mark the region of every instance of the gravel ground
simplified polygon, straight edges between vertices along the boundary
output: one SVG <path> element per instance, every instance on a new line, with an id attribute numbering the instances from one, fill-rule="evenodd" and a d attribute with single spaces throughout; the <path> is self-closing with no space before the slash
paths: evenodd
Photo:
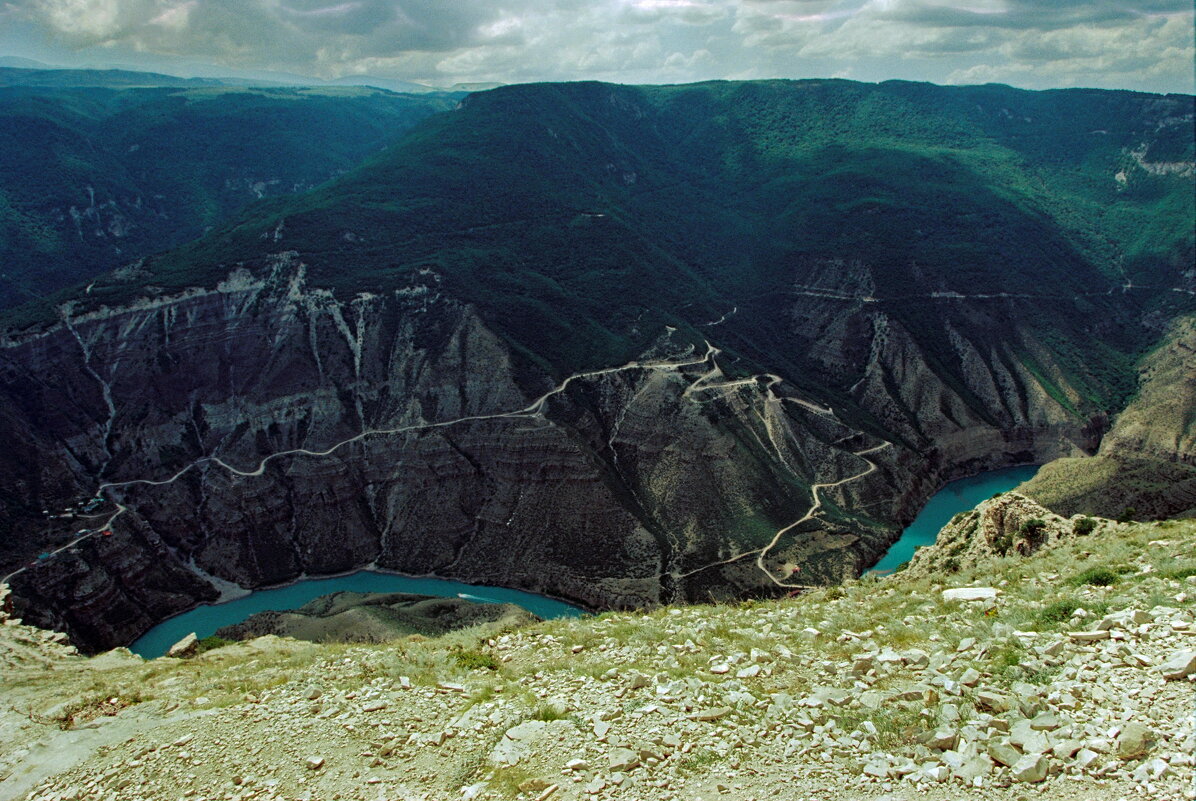
<path id="1" fill-rule="evenodd" d="M 1193 703 L 1196 678 L 1196 579 L 1166 566 L 1190 564 L 1196 524 L 1108 526 L 1084 540 L 1060 537 L 1035 555 L 984 562 L 953 576 L 875 578 L 795 599 L 730 606 L 674 608 L 512 628 L 490 625 L 431 640 L 413 638 L 380 645 L 318 645 L 268 637 L 186 658 L 143 662 L 124 651 L 84 660 L 53 636 L 8 620 L 0 630 L 5 710 L 0 713 L 0 800 L 252 799 L 323 800 L 555 799 L 651 801 L 829 799 L 1159 799 L 1196 799 L 1193 777 Z M 1091 560 L 1118 568 L 1109 587 L 1074 579 Z"/>

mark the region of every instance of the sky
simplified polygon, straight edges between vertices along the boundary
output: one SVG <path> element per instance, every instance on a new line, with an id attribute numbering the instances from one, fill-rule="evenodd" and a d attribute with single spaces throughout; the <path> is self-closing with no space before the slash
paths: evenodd
<path id="1" fill-rule="evenodd" d="M 1195 89 L 1193 0 L 0 0 L 0 54 L 65 66 L 116 66 L 186 75 L 224 75 L 259 78 L 284 75 L 329 80 L 366 76 L 444 86 L 467 83 L 594 79 L 624 83 L 675 83 L 714 79 L 841 77 L 869 81 L 897 78 L 947 84 L 1004 83 L 1033 89 L 1080 86 L 1192 93 Z"/>

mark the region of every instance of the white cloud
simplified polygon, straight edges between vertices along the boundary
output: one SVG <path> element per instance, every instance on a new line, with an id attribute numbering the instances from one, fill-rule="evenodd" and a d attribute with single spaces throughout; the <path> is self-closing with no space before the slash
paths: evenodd
<path id="1" fill-rule="evenodd" d="M 946 82 L 993 80 L 1033 86 L 1073 84 L 1192 92 L 1193 16 L 1190 0 L 10 0 L 0 3 L 4 16 L 23 21 L 10 30 L 40 30 L 65 59 L 96 60 L 96 54 L 162 69 L 170 63 L 209 63 L 228 69 L 286 71 L 324 78 L 360 75 L 438 82 L 554 80 L 595 78 L 628 82 L 679 81 L 719 77 L 808 77 L 847 74 L 870 80 L 900 77 Z M 0 32 L 0 53 L 31 51 Z"/>

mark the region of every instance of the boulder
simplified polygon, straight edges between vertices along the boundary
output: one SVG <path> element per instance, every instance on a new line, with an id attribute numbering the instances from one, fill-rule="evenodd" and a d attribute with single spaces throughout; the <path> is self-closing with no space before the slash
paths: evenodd
<path id="1" fill-rule="evenodd" d="M 1176 680 L 1183 679 L 1196 672 L 1196 650 L 1182 650 L 1171 655 L 1159 668 L 1166 680 Z"/>
<path id="2" fill-rule="evenodd" d="M 1017 761 L 1011 768 L 1011 774 L 1014 782 L 1030 783 L 1041 782 L 1046 778 L 1049 765 L 1048 760 L 1043 756 L 1036 754 L 1027 754 Z"/>
<path id="3" fill-rule="evenodd" d="M 608 764 L 609 770 L 616 772 L 624 772 L 632 770 L 640 765 L 640 758 L 637 753 L 626 748 L 615 748 L 608 755 Z"/>
<path id="4" fill-rule="evenodd" d="M 172 658 L 189 658 L 195 655 L 198 651 L 198 639 L 196 634 L 193 632 L 188 634 L 169 648 L 166 655 Z"/>
<path id="5" fill-rule="evenodd" d="M 1122 730 L 1116 739 L 1117 754 L 1121 759 L 1126 760 L 1134 759 L 1145 755 L 1155 744 L 1155 735 L 1153 731 L 1141 723 L 1135 722 L 1129 722 Z"/>

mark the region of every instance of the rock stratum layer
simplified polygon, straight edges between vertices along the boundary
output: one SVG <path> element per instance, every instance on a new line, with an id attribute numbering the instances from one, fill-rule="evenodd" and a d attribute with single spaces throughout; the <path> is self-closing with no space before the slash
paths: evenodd
<path id="1" fill-rule="evenodd" d="M 207 576 L 253 588 L 373 564 L 387 569 L 523 588 L 607 609 L 780 590 L 848 577 L 885 548 L 898 522 L 944 479 L 962 471 L 1054 458 L 1094 445 L 1093 434 L 1040 391 L 1026 403 L 1010 394 L 1034 393 L 1025 376 L 976 371 L 996 418 L 1022 408 L 998 427 L 979 420 L 935 376 L 900 329 L 876 317 L 875 376 L 859 386 L 860 404 L 881 416 L 912 404 L 933 447 L 923 451 L 854 430 L 820 402 L 807 400 L 773 375 L 727 380 L 713 343 L 703 353 L 666 339 L 629 366 L 604 368 L 524 390 L 507 349 L 470 308 L 421 283 L 386 297 L 362 295 L 346 303 L 304 284 L 302 264 L 284 256 L 266 279 L 236 273 L 215 289 L 65 319 L 44 333 L 4 343 L 4 484 L 16 490 L 4 511 L 33 529 L 38 501 L 50 496 L 58 504 L 99 496 L 104 503 L 73 522 L 95 533 L 12 578 L 29 619 L 67 632 L 85 648 L 128 642 L 157 620 L 217 595 Z M 885 392 L 886 374 L 903 371 L 897 398 Z"/>

